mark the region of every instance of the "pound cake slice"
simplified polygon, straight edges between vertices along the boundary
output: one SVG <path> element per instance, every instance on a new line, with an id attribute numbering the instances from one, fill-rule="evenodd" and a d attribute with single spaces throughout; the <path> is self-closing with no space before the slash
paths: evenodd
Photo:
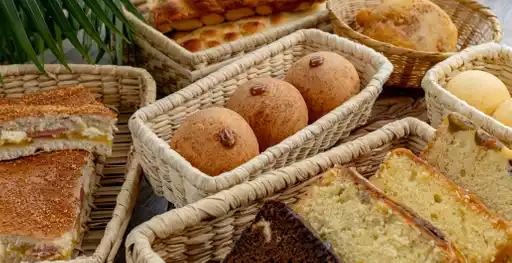
<path id="1" fill-rule="evenodd" d="M 82 235 L 81 226 L 86 224 L 89 208 L 89 197 L 91 196 L 96 183 L 96 176 L 93 155 L 85 151 L 74 151 L 66 150 L 35 155 L 10 161 L 0 162 L 0 262 L 4 263 L 33 262 L 43 260 L 66 260 L 71 258 L 75 247 L 80 241 Z"/>
<path id="2" fill-rule="evenodd" d="M 324 173 L 316 184 L 310 187 L 304 196 L 292 207 L 318 234 L 321 240 L 331 242 L 334 251 L 343 262 L 355 263 L 408 262 L 464 262 L 460 254 L 441 232 L 406 208 L 390 199 L 354 170 L 349 170 L 342 167 L 336 167 Z"/>
<path id="3" fill-rule="evenodd" d="M 250 262 L 255 263 L 259 262 L 263 263 L 274 262 L 292 262 L 315 263 L 321 262 L 328 263 L 342 263 L 329 249 L 329 245 L 321 242 L 313 232 L 303 222 L 300 217 L 289 208 L 286 204 L 276 201 L 267 201 L 261 208 L 252 225 L 245 230 L 233 249 L 228 255 L 223 262 L 228 263 L 234 263 L 238 262 L 243 263 Z"/>
<path id="4" fill-rule="evenodd" d="M 91 93 L 85 88 L 80 87 L 59 88 L 46 91 L 26 94 L 20 98 L 12 99 L 0 99 L 0 160 L 7 160 L 30 155 L 42 151 L 47 151 L 69 149 L 82 149 L 102 155 L 111 155 L 113 135 L 115 130 L 116 116 L 109 108 L 96 100 L 95 95 Z"/>
<path id="5" fill-rule="evenodd" d="M 512 254 L 512 236 L 508 231 L 508 225 L 506 221 L 488 210 L 474 194 L 458 186 L 420 158 L 416 157 L 412 152 L 406 149 L 397 149 L 389 153 L 376 175 L 371 177 L 370 181 L 392 198 L 417 212 L 423 218 L 430 221 L 434 226 L 441 230 L 462 254 L 468 262 L 506 262 Z"/>
<path id="6" fill-rule="evenodd" d="M 457 184 L 469 190 L 478 196 L 486 206 L 508 220 L 512 222 L 512 151 L 495 138 L 479 128 L 468 119 L 458 113 L 450 113 L 444 120 L 437 130 L 435 139 L 430 142 L 421 157 Z"/>

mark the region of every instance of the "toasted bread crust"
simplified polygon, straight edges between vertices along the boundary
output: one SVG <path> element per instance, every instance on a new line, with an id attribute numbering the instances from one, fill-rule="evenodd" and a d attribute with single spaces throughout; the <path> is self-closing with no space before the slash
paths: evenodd
<path id="1" fill-rule="evenodd" d="M 87 164 L 91 154 L 85 151 L 77 150 L 65 150 L 35 155 L 10 161 L 0 162 L 0 184 L 2 188 L 0 192 L 0 235 L 17 236 L 42 240 L 49 240 L 57 238 L 70 231 L 74 228 L 78 217 L 78 209 L 80 205 L 80 196 L 77 196 L 77 189 L 81 184 L 82 169 Z"/>
<path id="2" fill-rule="evenodd" d="M 84 115 L 104 115 L 113 118 L 117 116 L 108 108 L 96 100 L 94 95 L 81 86 L 75 87 L 59 88 L 41 92 L 26 94 L 20 98 L 12 99 L 0 99 L 0 122 L 10 121 L 21 117 L 64 114 L 73 115 L 77 114 Z"/>

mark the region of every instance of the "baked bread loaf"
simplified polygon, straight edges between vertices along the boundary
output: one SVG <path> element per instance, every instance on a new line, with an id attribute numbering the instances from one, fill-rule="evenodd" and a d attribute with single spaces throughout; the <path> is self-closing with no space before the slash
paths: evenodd
<path id="1" fill-rule="evenodd" d="M 286 204 L 276 201 L 267 201 L 262 207 L 251 226 L 244 231 L 232 250 L 224 260 L 223 263 L 244 263 L 248 262 L 257 263 L 281 262 L 326 263 L 342 263 L 330 250 L 330 244 L 321 242 L 312 230 L 304 224 L 300 217 L 289 208 Z"/>
<path id="2" fill-rule="evenodd" d="M 323 51 L 310 54 L 303 57 L 293 64 L 286 74 L 285 80 L 297 88 L 301 93 L 308 107 L 309 111 L 308 117 L 310 123 L 314 122 L 326 114 L 340 106 L 360 91 L 360 80 L 356 69 L 351 62 L 340 55 L 332 52 Z"/>
<path id="3" fill-rule="evenodd" d="M 216 176 L 224 172 L 230 171 L 248 161 L 259 154 L 259 148 L 257 139 L 249 125 L 240 115 L 233 111 L 225 108 L 215 107 L 201 110 L 189 116 L 174 133 L 171 140 L 171 148 L 177 152 L 184 158 L 194 167 L 211 176 Z"/>
<path id="4" fill-rule="evenodd" d="M 92 203 L 92 195 L 97 183 L 93 155 L 85 151 L 65 150 L 39 154 L 10 161 L 0 162 L 0 184 L 2 188 L 0 192 L 0 262 L 5 263 L 34 262 L 58 260 L 68 260 L 72 258 L 75 247 L 81 243 L 82 227 L 86 225 Z"/>
<path id="5" fill-rule="evenodd" d="M 390 43 L 396 46 L 420 51 L 437 52 L 453 52 L 457 50 L 458 34 L 457 28 L 444 10 L 429 0 L 387 0 L 373 9 L 362 9 L 356 16 L 356 21 L 358 26 L 357 30 L 363 34 L 378 41 Z"/>
<path id="6" fill-rule="evenodd" d="M 512 151 L 492 136 L 480 129 L 468 119 L 457 113 L 450 113 L 444 120 L 437 130 L 435 139 L 430 142 L 421 157 L 459 185 L 469 190 L 478 196 L 486 206 L 508 220 L 512 222 Z"/>
<path id="7" fill-rule="evenodd" d="M 436 227 L 441 230 L 462 254 L 467 262 L 506 262 L 512 255 L 512 236 L 509 230 L 509 226 L 506 221 L 492 212 L 473 194 L 458 186 L 420 158 L 416 157 L 412 152 L 406 149 L 397 149 L 389 153 L 376 175 L 372 176 L 370 180 L 377 187 L 392 198 L 417 212 L 421 217 L 429 221 Z"/>
<path id="8" fill-rule="evenodd" d="M 308 109 L 304 100 L 298 90 L 290 84 L 281 80 L 270 78 L 257 78 L 248 81 L 239 87 L 230 98 L 226 104 L 226 108 L 233 110 L 242 116 L 249 124 L 253 130 L 258 140 L 261 153 L 269 147 L 279 143 L 307 126 L 308 122 Z"/>
<path id="9" fill-rule="evenodd" d="M 408 209 L 390 199 L 354 170 L 349 170 L 342 167 L 335 167 L 321 175 L 317 183 L 309 188 L 303 197 L 292 207 L 318 234 L 322 241 L 332 243 L 333 249 L 343 262 L 352 263 L 364 262 L 369 263 L 392 262 L 464 262 L 458 252 L 451 243 L 446 240 L 441 232 L 427 222 L 418 217 Z"/>
<path id="10" fill-rule="evenodd" d="M 460 73 L 452 78 L 446 85 L 446 90 L 458 98 L 464 101 L 486 114 L 491 116 L 498 107 L 507 100 L 511 98 L 511 96 L 505 84 L 498 78 L 490 73 L 478 70 L 469 70 Z"/>
<path id="11" fill-rule="evenodd" d="M 508 99 L 499 106 L 495 111 L 492 116 L 492 117 L 506 126 L 508 126 L 512 128 L 512 99 Z"/>
<path id="12" fill-rule="evenodd" d="M 186 31 L 194 30 L 204 26 L 219 24 L 226 20 L 233 21 L 257 15 L 268 15 L 273 13 L 286 11 L 295 12 L 313 9 L 320 3 L 325 2 L 325 0 L 152 0 L 150 4 L 151 14 L 149 19 L 155 28 L 163 33 L 167 33 L 173 30 Z"/>

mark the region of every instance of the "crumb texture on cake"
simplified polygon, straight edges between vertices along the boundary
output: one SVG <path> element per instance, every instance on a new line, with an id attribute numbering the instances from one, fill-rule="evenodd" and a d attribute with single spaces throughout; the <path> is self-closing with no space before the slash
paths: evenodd
<path id="1" fill-rule="evenodd" d="M 417 212 L 420 216 L 429 221 L 446 235 L 447 239 L 452 241 L 468 262 L 505 262 L 507 255 L 512 253 L 512 244 L 506 222 L 491 212 L 472 194 L 460 188 L 410 151 L 405 149 L 398 149 L 391 152 L 376 174 L 370 180 L 388 195 Z"/>
<path id="2" fill-rule="evenodd" d="M 486 206 L 508 220 L 512 222 L 512 151 L 490 135 L 479 129 L 467 119 L 459 114 L 450 114 L 438 128 L 435 139 L 429 143 L 421 157 L 435 167 L 442 173 L 459 185 L 469 190 L 478 196 Z"/>
<path id="3" fill-rule="evenodd" d="M 318 183 L 312 186 L 293 208 L 300 215 L 304 218 L 318 234 L 322 240 L 331 242 L 334 250 L 343 262 L 355 263 L 364 262 L 460 262 L 460 256 L 449 242 L 445 241 L 441 232 L 431 227 L 425 227 L 425 222 L 416 217 L 405 208 L 388 199 L 377 189 L 361 176 L 351 171 L 338 167 L 324 173 Z"/>

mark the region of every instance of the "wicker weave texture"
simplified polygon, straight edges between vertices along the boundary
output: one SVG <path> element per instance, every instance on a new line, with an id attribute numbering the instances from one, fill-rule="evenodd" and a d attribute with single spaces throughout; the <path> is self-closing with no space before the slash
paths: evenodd
<path id="1" fill-rule="evenodd" d="M 392 66 L 386 58 L 370 49 L 360 45 L 316 29 L 309 29 L 296 32 L 231 64 L 178 92 L 158 101 L 154 104 L 139 110 L 130 121 L 130 128 L 134 137 L 135 150 L 142 154 L 142 166 L 155 192 L 164 196 L 178 207 L 191 203 L 247 180 L 251 180 L 261 172 L 285 166 L 323 151 L 331 147 L 357 127 L 366 123 L 373 105 L 392 70 Z M 305 55 L 322 50 L 328 50 L 339 53 L 352 62 L 360 75 L 362 91 L 344 104 L 284 141 L 272 147 L 243 165 L 231 171 L 212 178 L 195 168 L 182 157 L 168 146 L 173 134 L 185 118 L 198 110 L 214 106 L 223 106 L 238 87 L 249 80 L 258 77 L 266 76 L 283 79 L 285 73 L 297 60 Z"/>
<path id="2" fill-rule="evenodd" d="M 382 53 L 390 60 L 394 67 L 394 71 L 386 85 L 409 88 L 420 88 L 421 81 L 426 71 L 434 65 L 455 53 L 423 52 L 399 47 L 372 39 L 354 30 L 355 26 L 355 17 L 360 10 L 366 8 L 379 5 L 385 0 L 328 0 L 328 7 L 331 11 L 330 15 L 334 32 L 339 35 L 361 43 Z M 468 46 L 491 42 L 500 42 L 502 38 L 502 30 L 500 22 L 494 13 L 487 7 L 479 3 L 475 0 L 431 0 L 441 7 L 451 18 L 458 29 L 459 35 L 458 50 L 464 49 Z"/>
<path id="3" fill-rule="evenodd" d="M 176 209 L 155 217 L 139 226 L 130 233 L 126 242 L 126 254 L 127 262 L 148 263 L 208 262 L 209 260 L 218 261 L 223 259 L 232 248 L 244 229 L 252 222 L 261 206 L 265 200 L 276 199 L 289 204 L 294 204 L 313 182 L 318 179 L 318 174 L 335 165 L 344 165 L 356 167 L 360 173 L 367 177 L 373 175 L 389 151 L 395 148 L 404 147 L 418 153 L 423 149 L 427 141 L 433 138 L 435 130 L 427 124 L 413 118 L 406 118 L 387 125 L 380 129 L 357 139 L 310 158 L 287 167 L 263 174 L 253 181 L 241 184 L 182 208 Z"/>
<path id="4" fill-rule="evenodd" d="M 453 111 L 458 112 L 466 116 L 480 126 L 485 130 L 504 142 L 512 146 L 512 128 L 506 126 L 455 96 L 449 92 L 444 87 L 447 82 L 460 73 L 469 70 L 482 70 L 490 73 L 502 80 L 512 95 L 512 48 L 494 43 L 489 43 L 468 48 L 461 52 L 438 64 L 426 73 L 425 77 L 422 82 L 422 86 L 425 91 L 427 106 L 427 110 L 429 119 L 433 125 L 437 125 L 441 123 L 444 116 Z"/>
<path id="5" fill-rule="evenodd" d="M 324 10 L 300 20 L 237 40 L 233 42 L 223 44 L 214 48 L 195 53 L 190 52 L 182 47 L 165 35 L 136 18 L 133 14 L 125 10 L 126 18 L 133 23 L 136 35 L 134 39 L 137 46 L 136 53 L 137 58 L 131 58 L 126 62 L 145 68 L 154 76 L 160 90 L 165 94 L 170 94 L 180 89 L 231 62 L 243 55 L 300 29 L 309 28 L 325 28 L 329 23 L 328 11 Z M 146 18 L 149 13 L 149 0 L 131 0 Z"/>
<path id="6" fill-rule="evenodd" d="M 0 98 L 8 97 L 10 98 L 19 97 L 27 93 L 62 87 L 81 85 L 85 86 L 92 92 L 101 96 L 103 103 L 119 113 L 118 120 L 119 131 L 115 134 L 112 156 L 107 158 L 101 157 L 97 163 L 96 173 L 101 177 L 96 197 L 103 200 L 94 200 L 94 204 L 82 243 L 83 253 L 76 259 L 66 262 L 75 263 L 89 263 L 112 262 L 119 248 L 136 200 L 141 171 L 139 161 L 130 161 L 130 154 L 131 142 L 125 139 L 130 137 L 127 122 L 129 116 L 139 108 L 155 101 L 156 97 L 156 84 L 147 71 L 130 67 L 78 65 L 69 65 L 72 70 L 71 74 L 63 65 L 44 65 L 48 75 L 42 74 L 34 65 L 11 65 L 7 66 L 0 66 L 0 73 L 3 77 L 4 84 L 0 84 Z M 116 191 L 113 198 L 111 193 L 105 196 L 102 185 L 108 186 L 109 192 Z M 111 183 L 119 181 L 116 176 L 127 173 L 120 183 Z M 105 211 L 105 207 L 109 207 L 112 202 L 116 205 L 114 209 Z M 104 216 L 97 218 L 99 214 L 103 214 L 109 212 L 108 219 Z M 132 163 L 126 168 L 126 162 Z"/>

